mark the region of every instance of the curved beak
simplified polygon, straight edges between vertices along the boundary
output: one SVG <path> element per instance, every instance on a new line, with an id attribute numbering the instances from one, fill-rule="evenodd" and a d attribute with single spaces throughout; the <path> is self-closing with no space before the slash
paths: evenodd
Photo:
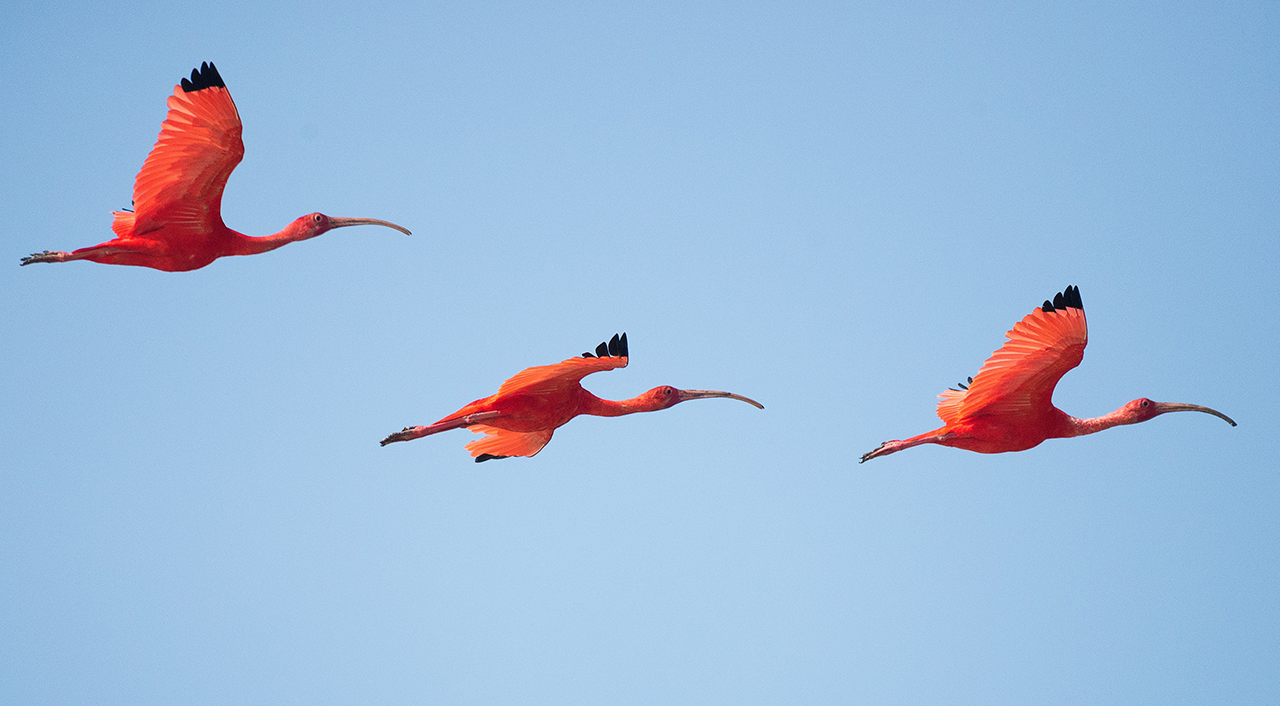
<path id="1" fill-rule="evenodd" d="M 1213 409 L 1200 405 L 1180 403 L 1163 403 L 1155 402 L 1156 414 L 1161 414 L 1169 412 L 1190 411 L 1202 412 L 1216 416 L 1227 422 L 1232 426 L 1237 426 L 1233 420 L 1224 414 Z"/>
<path id="2" fill-rule="evenodd" d="M 728 392 L 709 390 L 677 390 L 679 402 L 696 399 L 721 398 L 726 398 L 738 400 L 754 406 L 760 409 L 764 409 L 763 405 L 747 397 Z"/>
<path id="3" fill-rule="evenodd" d="M 336 228 L 361 225 L 378 225 L 395 229 L 407 235 L 412 235 L 409 230 L 396 224 L 383 220 L 368 218 L 345 218 L 329 217 L 329 223 L 332 228 Z"/>

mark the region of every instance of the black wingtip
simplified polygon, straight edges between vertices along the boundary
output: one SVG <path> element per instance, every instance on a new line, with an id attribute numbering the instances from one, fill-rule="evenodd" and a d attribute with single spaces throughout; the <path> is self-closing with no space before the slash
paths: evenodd
<path id="1" fill-rule="evenodd" d="M 621 357 L 628 357 L 628 351 L 627 336 L 625 332 L 620 335 L 616 334 L 608 341 L 600 343 L 596 348 L 594 353 L 590 352 L 584 352 L 581 357 L 586 358 Z"/>
<path id="2" fill-rule="evenodd" d="M 501 459 L 510 458 L 510 456 L 488 454 L 486 453 L 480 455 L 475 458 L 475 462 L 478 463 L 496 459 Z"/>
<path id="3" fill-rule="evenodd" d="M 214 87 L 225 88 L 223 80 L 212 62 L 202 62 L 201 68 L 192 70 L 191 79 L 183 78 L 180 83 L 183 91 L 188 93 Z"/>
<path id="4" fill-rule="evenodd" d="M 1072 285 L 1065 288 L 1065 290 L 1055 295 L 1052 301 L 1046 300 L 1041 307 L 1041 310 L 1046 313 L 1050 313 L 1056 310 L 1064 310 L 1070 308 L 1078 309 L 1083 311 L 1083 303 L 1077 286 Z"/>

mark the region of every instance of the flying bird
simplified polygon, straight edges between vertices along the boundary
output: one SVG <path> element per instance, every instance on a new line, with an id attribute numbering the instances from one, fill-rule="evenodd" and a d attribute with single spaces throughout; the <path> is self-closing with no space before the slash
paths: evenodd
<path id="1" fill-rule="evenodd" d="M 112 228 L 117 238 L 72 252 L 46 251 L 23 258 L 20 265 L 85 260 L 107 264 L 142 266 L 167 271 L 186 271 L 202 268 L 221 256 L 261 254 L 292 242 L 313 238 L 335 228 L 359 225 L 381 225 L 409 234 L 407 229 L 386 221 L 367 218 L 340 218 L 314 213 L 298 218 L 276 234 L 254 238 L 225 227 L 221 215 L 221 200 L 228 177 L 243 157 L 242 127 L 238 111 L 214 64 L 206 62 L 178 85 L 167 102 L 168 110 L 157 141 L 135 180 L 132 210 L 114 212 Z"/>
<path id="2" fill-rule="evenodd" d="M 1053 390 L 1063 375 L 1080 364 L 1087 341 L 1086 319 L 1078 287 L 1070 286 L 1017 323 L 1006 335 L 1009 340 L 987 360 L 974 378 L 940 394 L 936 412 L 945 424 L 938 429 L 903 440 L 887 441 L 861 457 L 860 463 L 919 445 L 931 443 L 984 453 L 1000 453 L 1031 449 L 1047 439 L 1082 436 L 1116 426 L 1139 423 L 1168 412 L 1195 411 L 1214 415 L 1236 427 L 1236 423 L 1221 412 L 1200 405 L 1156 402 L 1143 397 L 1132 401 L 1110 414 L 1090 419 L 1074 418 L 1051 405 Z"/>
<path id="3" fill-rule="evenodd" d="M 410 440 L 461 427 L 486 435 L 465 445 L 477 462 L 516 456 L 533 457 L 549 442 L 555 429 L 581 414 L 610 417 L 666 409 L 684 401 L 711 398 L 727 398 L 740 400 L 763 410 L 761 403 L 733 393 L 708 390 L 683 390 L 668 386 L 656 387 L 636 397 L 619 401 L 598 398 L 581 386 L 580 381 L 588 374 L 625 367 L 628 363 L 627 337 L 624 333 L 598 345 L 595 351 L 551 365 L 530 367 L 505 381 L 496 394 L 473 402 L 432 425 L 408 427 L 383 439 L 381 445 Z"/>

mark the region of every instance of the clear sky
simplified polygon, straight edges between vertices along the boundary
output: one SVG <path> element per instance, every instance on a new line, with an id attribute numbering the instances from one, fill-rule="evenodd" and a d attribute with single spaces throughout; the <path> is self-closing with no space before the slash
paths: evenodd
<path id="1" fill-rule="evenodd" d="M 344 703 L 422 704 L 939 703 L 1263 703 L 1280 701 L 1280 479 L 1274 428 L 1280 342 L 1280 7 L 1270 2 L 982 4 L 480 4 L 142 3 L 8 3 L 0 12 L 0 200 L 5 216 L 1 272 L 0 702 L 17 704 Z M 203 60 L 215 61 L 243 116 L 246 156 L 225 191 L 224 220 L 238 231 L 266 235 L 307 212 L 391 219 L 415 233 L 357 227 L 186 274 L 82 263 L 17 267 L 22 255 L 102 243 L 158 131 L 172 87 Z M 858 466 L 860 453 L 936 427 L 935 395 L 975 372 L 1016 320 L 1070 283 L 1080 286 L 1092 337 L 1083 365 L 1063 378 L 1054 402 L 1076 416 L 1099 416 L 1138 396 L 1215 406 L 1240 424 L 1184 413 L 1014 454 L 987 456 L 929 445 Z M 569 358 L 619 331 L 629 333 L 631 366 L 586 380 L 599 396 L 625 398 L 659 384 L 734 391 L 763 401 L 765 410 L 718 399 L 620 419 L 578 418 L 534 458 L 473 464 L 463 430 L 380 449 L 383 435 L 444 417 L 524 367 Z"/>

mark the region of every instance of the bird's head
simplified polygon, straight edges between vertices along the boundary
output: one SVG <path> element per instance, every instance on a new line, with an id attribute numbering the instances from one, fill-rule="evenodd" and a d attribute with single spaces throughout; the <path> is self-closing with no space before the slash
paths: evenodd
<path id="1" fill-rule="evenodd" d="M 348 218 L 330 217 L 321 213 L 312 213 L 297 219 L 291 224 L 291 228 L 294 232 L 296 240 L 304 240 L 316 237 L 330 230 L 337 228 L 360 225 L 377 225 L 392 228 L 409 235 L 410 231 L 398 225 L 383 220 L 367 218 Z"/>
<path id="2" fill-rule="evenodd" d="M 658 386 L 640 395 L 638 406 L 650 411 L 666 409 L 682 402 L 695 399 L 726 398 L 740 400 L 763 410 L 763 405 L 749 398 L 734 393 L 710 390 L 686 390 L 675 388 L 671 386 Z"/>
<path id="3" fill-rule="evenodd" d="M 1180 403 L 1163 403 L 1144 398 L 1140 398 L 1127 403 L 1122 409 L 1123 423 L 1129 424 L 1143 422 L 1165 413 L 1184 411 L 1193 411 L 1206 413 L 1219 417 L 1234 427 L 1236 423 L 1226 415 L 1213 409 L 1199 405 Z"/>

